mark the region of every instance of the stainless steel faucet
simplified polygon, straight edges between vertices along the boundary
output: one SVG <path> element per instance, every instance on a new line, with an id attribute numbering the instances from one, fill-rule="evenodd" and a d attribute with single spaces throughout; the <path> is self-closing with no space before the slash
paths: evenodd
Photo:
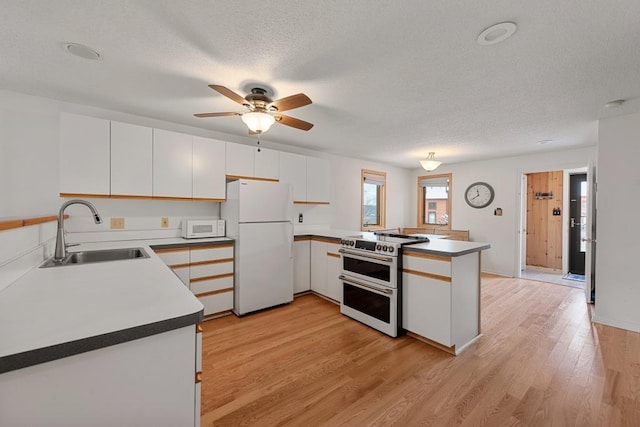
<path id="1" fill-rule="evenodd" d="M 87 201 L 79 199 L 74 199 L 63 203 L 59 211 L 57 222 L 57 232 L 54 256 L 53 258 L 55 262 L 60 262 L 65 259 L 66 255 L 67 255 L 64 231 L 64 212 L 67 207 L 73 204 L 81 204 L 87 206 L 91 211 L 93 215 L 95 224 L 102 224 L 102 220 L 94 205 Z"/>

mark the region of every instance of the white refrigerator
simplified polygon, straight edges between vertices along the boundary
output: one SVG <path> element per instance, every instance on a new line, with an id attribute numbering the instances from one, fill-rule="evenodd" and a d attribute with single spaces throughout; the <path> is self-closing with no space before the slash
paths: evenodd
<path id="1" fill-rule="evenodd" d="M 262 309 L 291 302 L 293 298 L 293 226 L 292 222 L 293 202 L 291 185 L 284 183 L 241 179 L 227 184 L 226 202 L 221 204 L 221 218 L 226 220 L 227 236 L 235 239 L 235 266 L 234 313 L 239 316 Z"/>

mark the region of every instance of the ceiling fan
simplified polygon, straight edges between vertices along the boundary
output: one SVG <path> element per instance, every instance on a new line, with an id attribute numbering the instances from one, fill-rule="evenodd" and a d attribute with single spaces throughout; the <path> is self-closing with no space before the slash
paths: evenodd
<path id="1" fill-rule="evenodd" d="M 248 109 L 248 112 L 235 112 L 201 113 L 193 115 L 200 118 L 228 116 L 240 116 L 249 129 L 249 134 L 260 134 L 265 132 L 270 128 L 273 123 L 277 123 L 298 129 L 308 131 L 313 127 L 313 124 L 299 119 L 281 114 L 281 112 L 290 110 L 311 104 L 313 102 L 305 94 L 301 93 L 276 100 L 272 100 L 267 94 L 267 90 L 260 87 L 255 87 L 251 89 L 251 93 L 246 95 L 244 98 L 233 91 L 221 85 L 209 85 L 210 88 L 216 91 Z"/>

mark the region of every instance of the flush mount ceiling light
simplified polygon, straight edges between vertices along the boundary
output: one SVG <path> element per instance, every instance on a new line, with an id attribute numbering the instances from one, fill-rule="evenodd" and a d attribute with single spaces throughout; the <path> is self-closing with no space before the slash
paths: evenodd
<path id="1" fill-rule="evenodd" d="M 275 122 L 275 118 L 271 115 L 267 113 L 258 111 L 249 112 L 242 114 L 241 119 L 247 126 L 251 132 L 258 134 L 268 131 L 271 126 Z"/>
<path id="2" fill-rule="evenodd" d="M 430 152 L 425 160 L 421 160 L 420 162 L 423 168 L 424 169 L 428 172 L 430 172 L 434 170 L 440 166 L 442 162 L 438 161 L 437 162 L 434 158 L 435 153 L 434 152 Z"/>
<path id="3" fill-rule="evenodd" d="M 491 45 L 499 43 L 511 37 L 515 33 L 517 29 L 517 25 L 512 22 L 503 22 L 491 26 L 487 28 L 481 32 L 477 39 L 477 43 L 481 45 Z"/>
<path id="4" fill-rule="evenodd" d="M 89 60 L 101 60 L 102 56 L 99 52 L 87 46 L 81 44 L 75 43 L 65 43 L 64 47 L 67 52 L 77 57 Z"/>

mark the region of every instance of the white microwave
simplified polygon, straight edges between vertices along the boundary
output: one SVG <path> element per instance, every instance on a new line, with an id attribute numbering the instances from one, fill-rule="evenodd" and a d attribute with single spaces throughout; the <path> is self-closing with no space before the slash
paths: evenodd
<path id="1" fill-rule="evenodd" d="M 189 239 L 196 238 L 219 237 L 225 236 L 225 220 L 183 220 L 182 225 L 182 237 Z"/>

